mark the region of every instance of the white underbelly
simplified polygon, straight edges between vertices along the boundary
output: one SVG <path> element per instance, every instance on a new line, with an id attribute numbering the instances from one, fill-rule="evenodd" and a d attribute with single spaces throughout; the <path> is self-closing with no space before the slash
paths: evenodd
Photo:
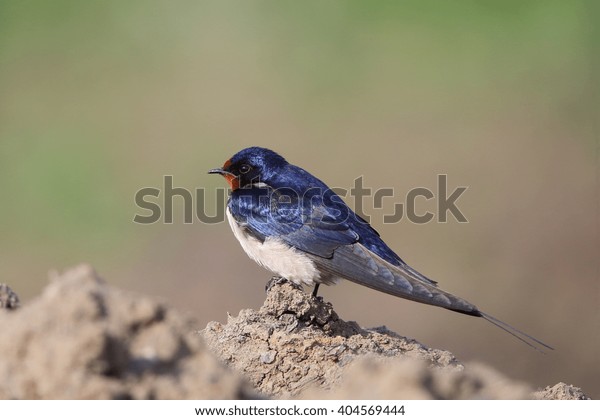
<path id="1" fill-rule="evenodd" d="M 320 278 L 319 272 L 313 261 L 301 252 L 289 246 L 282 241 L 274 238 L 267 238 L 262 242 L 248 234 L 241 229 L 227 208 L 226 214 L 232 230 L 235 236 L 248 256 L 260 265 L 277 275 L 285 278 L 299 285 L 304 284 L 312 287 Z"/>

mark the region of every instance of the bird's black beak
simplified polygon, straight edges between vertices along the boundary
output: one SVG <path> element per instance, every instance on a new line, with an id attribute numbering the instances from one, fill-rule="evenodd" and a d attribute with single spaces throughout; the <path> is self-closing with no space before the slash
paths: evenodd
<path id="1" fill-rule="evenodd" d="M 223 176 L 226 180 L 230 186 L 232 190 L 233 191 L 239 188 L 239 179 L 232 173 L 223 168 L 216 168 L 209 171 L 208 170 L 208 174 L 219 174 Z"/>
<path id="2" fill-rule="evenodd" d="M 208 174 L 219 174 L 223 175 L 229 173 L 222 168 L 216 168 L 208 171 Z"/>

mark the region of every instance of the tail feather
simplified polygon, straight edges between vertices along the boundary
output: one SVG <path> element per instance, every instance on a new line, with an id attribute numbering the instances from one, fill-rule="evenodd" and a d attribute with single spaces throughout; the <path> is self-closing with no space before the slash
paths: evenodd
<path id="1" fill-rule="evenodd" d="M 543 353 L 543 349 L 554 350 L 550 346 L 531 336 L 481 311 L 474 305 L 464 299 L 444 291 L 435 285 L 435 283 L 407 265 L 394 266 L 358 243 L 337 248 L 332 258 L 324 258 L 316 256 L 311 257 L 319 269 L 321 273 L 326 273 L 329 277 L 344 278 L 356 283 L 388 294 L 426 304 L 441 307 L 453 311 L 476 317 L 481 317 L 533 348 Z"/>
<path id="2" fill-rule="evenodd" d="M 512 335 L 524 343 L 538 351 L 545 354 L 544 349 L 550 350 L 554 350 L 554 348 L 533 337 L 530 335 L 523 332 L 516 328 L 485 313 L 478 311 L 480 316 L 492 324 L 505 331 Z"/>

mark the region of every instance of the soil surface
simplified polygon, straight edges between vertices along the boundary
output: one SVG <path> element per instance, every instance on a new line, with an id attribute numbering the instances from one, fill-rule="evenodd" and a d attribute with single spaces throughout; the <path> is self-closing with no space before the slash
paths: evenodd
<path id="1" fill-rule="evenodd" d="M 0 399 L 113 399 L 117 398 L 154 399 L 324 398 L 345 399 L 589 399 L 580 388 L 562 383 L 537 391 L 527 384 L 513 380 L 485 365 L 460 363 L 450 352 L 429 348 L 414 340 L 403 337 L 383 327 L 364 330 L 354 322 L 341 320 L 330 305 L 285 282 L 273 283 L 260 310 L 243 310 L 225 324 L 210 322 L 201 332 L 195 320 L 154 299 L 122 291 L 107 284 L 87 265 L 80 265 L 50 279 L 50 283 L 39 297 L 21 306 L 16 294 L 6 285 L 0 285 Z"/>
<path id="2" fill-rule="evenodd" d="M 81 265 L 53 279 L 40 296 L 17 310 L 0 312 L 0 355 L 0 399 L 146 399 L 241 398 L 257 394 L 236 374 L 222 365 L 206 348 L 194 330 L 196 323 L 153 299 L 127 293 L 110 286 L 98 277 L 90 266 Z"/>

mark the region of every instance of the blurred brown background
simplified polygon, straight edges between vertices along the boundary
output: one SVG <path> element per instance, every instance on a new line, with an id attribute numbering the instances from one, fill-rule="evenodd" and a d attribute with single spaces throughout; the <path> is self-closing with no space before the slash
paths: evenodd
<path id="1" fill-rule="evenodd" d="M 375 210 L 364 200 L 374 226 L 405 260 L 449 291 L 471 300 L 487 312 L 557 347 L 545 357 L 481 320 L 390 297 L 347 282 L 320 290 L 343 318 L 367 326 L 383 325 L 431 346 L 448 349 L 463 361 L 480 360 L 540 387 L 562 381 L 583 387 L 592 397 L 600 397 L 599 185 L 598 181 L 597 90 L 593 45 L 599 43 L 597 15 L 591 1 L 329 2 L 258 1 L 29 1 L 0 1 L 0 281 L 10 284 L 27 302 L 45 286 L 47 270 L 89 261 L 110 283 L 160 297 L 197 315 L 200 326 L 262 303 L 268 274 L 247 258 L 226 225 L 184 224 L 179 199 L 174 224 L 134 225 L 134 193 L 143 186 L 162 188 L 163 175 L 173 175 L 176 187 L 207 189 L 209 214 L 215 214 L 215 189 L 226 185 L 223 180 L 205 173 L 245 146 L 258 145 L 272 148 L 335 187 L 350 188 L 355 177 L 363 175 L 366 187 L 394 187 L 396 203 L 413 187 L 436 189 L 436 174 L 448 174 L 449 188 L 470 187 L 457 203 L 470 222 L 462 225 L 450 216 L 448 223 L 413 224 L 405 218 L 399 224 L 383 225 L 383 215 L 392 212 L 393 200 L 385 199 L 385 209 Z M 435 211 L 434 203 L 421 200 L 417 211 Z"/>

